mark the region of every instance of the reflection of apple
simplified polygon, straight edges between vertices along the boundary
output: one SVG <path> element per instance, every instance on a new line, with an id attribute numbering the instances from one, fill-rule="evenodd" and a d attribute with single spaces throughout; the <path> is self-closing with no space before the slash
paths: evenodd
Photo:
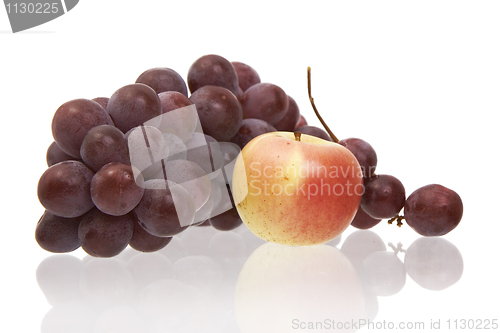
<path id="1" fill-rule="evenodd" d="M 265 243 L 255 250 L 246 261 L 238 277 L 235 294 L 235 311 L 236 319 L 242 333 L 265 333 L 270 332 L 275 333 L 305 331 L 324 332 L 354 332 L 358 329 L 350 324 L 362 318 L 364 305 L 363 289 L 357 273 L 347 257 L 334 247 L 326 245 L 308 246 L 287 246 L 270 243 Z"/>
<path id="2" fill-rule="evenodd" d="M 243 221 L 252 232 L 265 240 L 281 244 L 298 245 L 308 245 L 324 243 L 334 239 L 347 228 L 355 215 L 360 203 L 363 187 L 362 175 L 359 164 L 352 153 L 339 144 L 307 135 L 296 138 L 292 132 L 274 132 L 261 135 L 255 138 L 246 145 L 238 157 L 234 168 L 232 188 L 237 209 Z"/>

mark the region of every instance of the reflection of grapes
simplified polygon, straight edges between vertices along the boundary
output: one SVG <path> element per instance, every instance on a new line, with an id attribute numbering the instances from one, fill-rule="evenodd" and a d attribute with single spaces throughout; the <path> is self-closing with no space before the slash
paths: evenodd
<path id="1" fill-rule="evenodd" d="M 449 287 L 455 283 L 461 278 L 463 271 L 463 260 L 459 250 L 450 242 L 443 238 L 431 237 L 421 237 L 413 242 L 406 251 L 404 261 L 407 273 L 415 282 L 424 288 L 432 290 L 442 290 Z"/>
<path id="2" fill-rule="evenodd" d="M 379 251 L 371 254 L 362 262 L 361 273 L 362 279 L 364 279 L 364 285 L 377 296 L 391 296 L 401 291 L 405 284 L 406 280 L 406 273 L 405 266 L 394 252 Z"/>
<path id="3" fill-rule="evenodd" d="M 452 190 L 440 185 L 432 184 L 420 188 L 413 192 L 408 198 L 404 206 L 404 217 L 408 225 L 418 233 L 424 236 L 440 236 L 446 234 L 455 228 L 459 223 L 462 217 L 463 211 L 463 205 L 460 196 Z"/>
<path id="4" fill-rule="evenodd" d="M 235 208 L 233 208 L 223 213 L 213 217 L 209 219 L 210 224 L 216 229 L 225 231 L 234 229 L 241 225 L 242 221 L 237 212 Z"/>

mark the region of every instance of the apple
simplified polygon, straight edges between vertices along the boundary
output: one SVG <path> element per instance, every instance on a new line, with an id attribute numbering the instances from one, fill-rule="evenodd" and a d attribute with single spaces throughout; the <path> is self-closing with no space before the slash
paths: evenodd
<path id="1" fill-rule="evenodd" d="M 361 168 L 355 156 L 347 149 L 339 144 L 312 136 L 289 132 L 270 132 L 259 136 L 247 143 L 236 159 L 233 172 L 232 190 L 237 210 L 244 224 L 256 235 L 265 240 L 276 243 L 291 245 L 310 245 L 326 243 L 341 234 L 350 224 L 358 209 L 364 189 Z"/>

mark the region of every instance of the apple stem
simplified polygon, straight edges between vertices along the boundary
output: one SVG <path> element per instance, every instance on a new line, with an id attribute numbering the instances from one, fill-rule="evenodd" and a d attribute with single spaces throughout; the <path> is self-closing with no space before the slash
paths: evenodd
<path id="1" fill-rule="evenodd" d="M 297 141 L 301 141 L 301 133 L 300 131 L 296 131 L 297 132 L 294 132 L 296 142 Z"/>
<path id="2" fill-rule="evenodd" d="M 392 224 L 394 221 L 398 221 L 397 222 L 398 227 L 400 227 L 403 225 L 402 221 L 404 218 L 404 216 L 400 215 L 396 215 L 396 216 L 392 218 L 389 221 L 388 219 L 388 224 Z"/>
<path id="3" fill-rule="evenodd" d="M 338 143 L 339 141 L 338 139 L 333 133 L 320 115 L 315 105 L 314 100 L 311 94 L 311 69 L 312 68 L 308 67 L 307 70 L 308 92 L 309 98 L 313 109 L 317 117 L 327 132 L 334 142 Z"/>

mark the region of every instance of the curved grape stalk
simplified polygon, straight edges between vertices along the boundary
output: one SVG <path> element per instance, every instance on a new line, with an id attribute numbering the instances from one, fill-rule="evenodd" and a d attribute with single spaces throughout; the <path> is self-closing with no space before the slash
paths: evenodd
<path id="1" fill-rule="evenodd" d="M 241 150 L 238 145 L 227 142 L 207 142 L 200 123 L 196 106 L 192 104 L 160 115 L 131 130 L 128 136 L 128 143 L 131 164 L 137 185 L 146 189 L 152 184 L 149 180 L 165 180 L 165 187 L 171 188 L 179 186 L 188 191 L 195 203 L 195 218 L 183 220 L 180 211 L 184 197 L 176 195 L 176 191 L 172 191 L 172 195 L 181 227 L 199 223 L 232 209 L 234 205 L 231 191 L 233 171 L 236 159 Z"/>

